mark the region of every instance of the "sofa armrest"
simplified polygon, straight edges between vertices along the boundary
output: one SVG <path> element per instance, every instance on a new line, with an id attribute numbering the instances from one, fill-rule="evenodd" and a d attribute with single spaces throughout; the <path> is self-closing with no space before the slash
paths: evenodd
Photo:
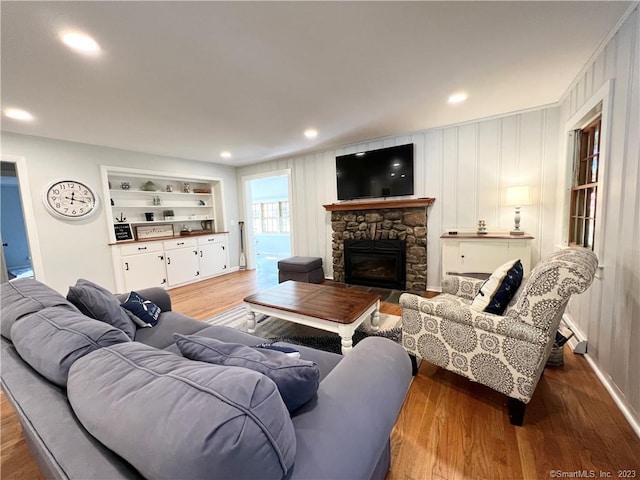
<path id="1" fill-rule="evenodd" d="M 155 304 L 160 308 L 162 312 L 167 312 L 172 311 L 172 306 L 170 297 L 167 291 L 160 287 L 153 287 L 139 290 L 136 292 L 144 298 L 149 300 Z M 121 303 L 125 301 L 129 293 L 125 294 L 121 294 L 115 295 Z"/>
<path id="2" fill-rule="evenodd" d="M 407 352 L 399 345 L 389 339 L 368 337 L 356 345 L 350 353 L 343 358 L 321 383 L 315 398 L 295 412 L 292 418 L 297 437 L 297 451 L 291 479 L 328 478 L 371 478 L 379 459 L 387 446 L 391 432 L 404 401 L 412 378 L 410 361 Z"/>
<path id="3" fill-rule="evenodd" d="M 466 299 L 473 300 L 478 293 L 485 280 L 470 277 L 455 275 L 445 275 L 442 280 L 442 292 L 461 297 Z"/>

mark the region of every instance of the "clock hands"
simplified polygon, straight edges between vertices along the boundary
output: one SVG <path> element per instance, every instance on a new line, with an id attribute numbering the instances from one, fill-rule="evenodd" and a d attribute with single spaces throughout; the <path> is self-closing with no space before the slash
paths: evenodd
<path id="1" fill-rule="evenodd" d="M 73 205 L 73 202 L 76 201 L 82 203 L 89 203 L 89 202 L 75 198 L 75 192 L 72 192 L 71 197 L 63 197 L 66 199 L 71 200 L 71 204 Z"/>

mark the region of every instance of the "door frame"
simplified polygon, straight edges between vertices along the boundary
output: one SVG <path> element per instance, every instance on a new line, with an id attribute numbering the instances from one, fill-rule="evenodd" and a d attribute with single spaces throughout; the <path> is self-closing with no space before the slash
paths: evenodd
<path id="1" fill-rule="evenodd" d="M 36 219 L 28 176 L 26 160 L 24 156 L 11 155 L 2 153 L 0 156 L 1 161 L 15 164 L 20 196 L 22 204 L 24 221 L 32 267 L 34 272 L 34 278 L 41 282 L 45 283 L 45 277 Z"/>
<path id="2" fill-rule="evenodd" d="M 242 183 L 244 207 L 245 241 L 245 253 L 247 261 L 247 269 L 255 269 L 257 262 L 256 252 L 254 246 L 254 239 L 253 228 L 248 228 L 250 223 L 249 219 L 253 220 L 253 213 L 251 207 L 252 203 L 252 199 L 250 183 L 252 180 L 280 176 L 286 176 L 287 178 L 289 209 L 290 233 L 289 231 L 291 250 L 291 255 L 295 255 L 294 236 L 294 208 L 292 200 L 293 195 L 292 180 L 292 172 L 289 167 L 288 169 L 277 170 L 255 174 L 242 176 Z"/>

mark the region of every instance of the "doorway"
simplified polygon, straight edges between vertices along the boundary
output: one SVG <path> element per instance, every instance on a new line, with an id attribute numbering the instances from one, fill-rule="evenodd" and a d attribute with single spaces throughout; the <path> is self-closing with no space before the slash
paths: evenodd
<path id="1" fill-rule="evenodd" d="M 15 163 L 2 161 L 0 171 L 0 236 L 2 240 L 1 265 L 0 275 L 3 282 L 16 278 L 34 278 L 33 265 L 25 225 L 24 214 L 17 171 Z"/>
<path id="2" fill-rule="evenodd" d="M 260 286 L 269 286 L 278 284 L 278 261 L 292 256 L 291 221 L 291 211 L 290 194 L 291 190 L 290 171 L 286 170 L 262 175 L 243 177 L 245 191 L 246 211 L 247 249 L 248 267 L 257 269 Z"/>

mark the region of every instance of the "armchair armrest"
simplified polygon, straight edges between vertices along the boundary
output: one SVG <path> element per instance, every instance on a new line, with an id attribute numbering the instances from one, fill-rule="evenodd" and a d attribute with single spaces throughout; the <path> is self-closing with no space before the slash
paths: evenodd
<path id="1" fill-rule="evenodd" d="M 153 287 L 139 290 L 136 292 L 144 298 L 149 300 L 158 306 L 161 310 L 161 312 L 168 312 L 172 310 L 172 306 L 170 297 L 167 291 L 160 287 Z M 115 296 L 121 303 L 125 301 L 128 295 L 129 294 L 119 294 Z"/>
<path id="2" fill-rule="evenodd" d="M 411 366 L 408 354 L 401 346 L 387 339 L 370 337 L 357 344 L 350 353 L 343 358 L 321 383 L 317 393 L 317 399 L 313 399 L 295 413 L 292 419 L 296 433 L 297 447 L 295 462 L 290 480 L 298 478 L 339 478 L 360 479 L 371 478 L 381 453 L 388 447 L 389 437 L 403 403 L 411 381 Z"/>
<path id="3" fill-rule="evenodd" d="M 455 275 L 444 275 L 442 282 L 442 292 L 461 297 L 470 300 L 474 300 L 485 280 L 470 277 Z"/>

